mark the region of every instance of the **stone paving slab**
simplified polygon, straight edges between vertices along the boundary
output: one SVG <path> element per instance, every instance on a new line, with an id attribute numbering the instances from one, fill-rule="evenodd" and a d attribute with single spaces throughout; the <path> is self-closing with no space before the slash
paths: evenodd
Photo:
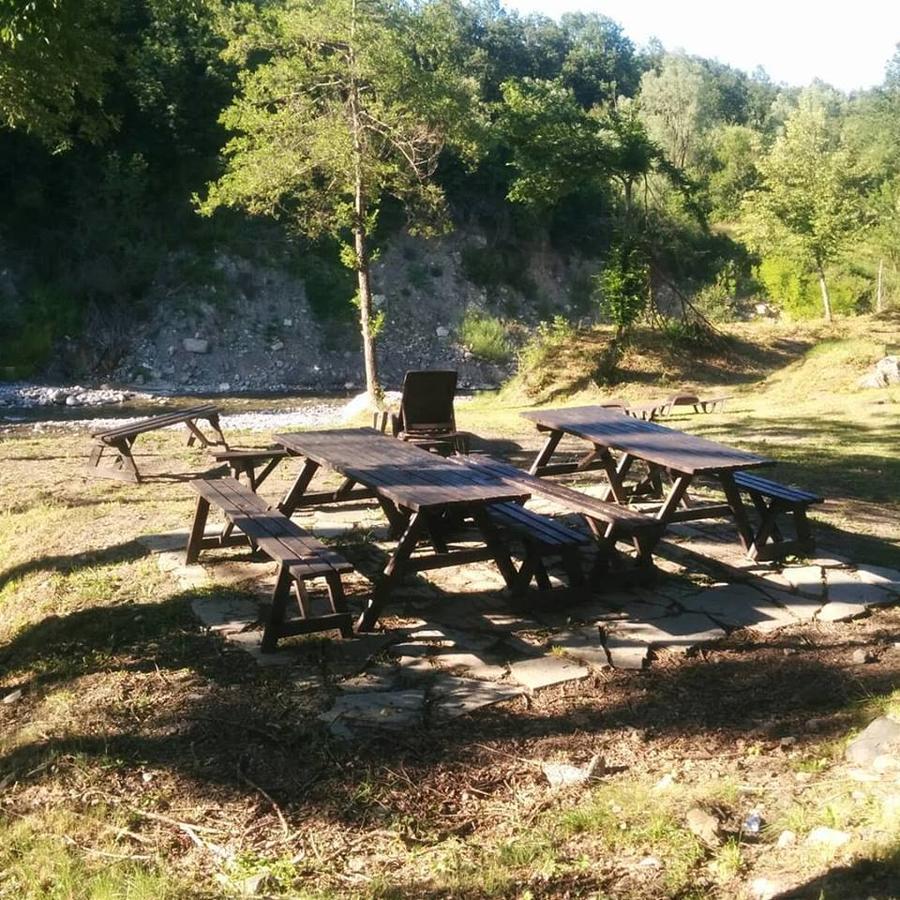
<path id="1" fill-rule="evenodd" d="M 251 656 L 260 667 L 278 667 L 289 666 L 293 661 L 292 655 L 284 652 L 263 653 L 261 647 L 263 632 L 259 630 L 241 632 L 233 631 L 225 635 L 227 641 Z"/>
<path id="2" fill-rule="evenodd" d="M 457 652 L 440 652 L 431 657 L 434 665 L 446 670 L 453 670 L 464 669 L 466 675 L 474 679 L 491 680 L 497 680 L 505 677 L 507 673 L 506 667 L 500 664 L 492 658 L 479 656 L 471 653 Z"/>
<path id="3" fill-rule="evenodd" d="M 532 692 L 546 687 L 584 679 L 590 675 L 589 669 L 578 665 L 569 660 L 560 657 L 548 655 L 544 657 L 513 662 L 510 666 L 510 673 L 513 680 Z"/>
<path id="4" fill-rule="evenodd" d="M 610 661 L 602 641 L 598 626 L 589 626 L 554 635 L 551 640 L 552 646 L 560 649 L 569 657 L 587 665 L 597 668 L 604 668 L 609 667 Z"/>
<path id="5" fill-rule="evenodd" d="M 431 708 L 432 714 L 436 720 L 451 719 L 467 714 L 477 709 L 515 698 L 523 694 L 525 690 L 522 686 L 513 684 L 504 684 L 441 674 L 432 683 L 429 695 L 433 702 Z"/>
<path id="6" fill-rule="evenodd" d="M 895 593 L 900 593 L 900 571 L 884 567 L 864 564 L 859 564 L 856 569 L 856 574 L 863 583 L 870 584 Z"/>
<path id="7" fill-rule="evenodd" d="M 755 579 L 752 584 L 757 587 L 767 596 L 785 609 L 796 619 L 800 622 L 808 622 L 814 620 L 824 604 L 824 598 L 815 598 L 801 594 L 789 593 L 770 586 L 767 582 Z"/>
<path id="8" fill-rule="evenodd" d="M 773 602 L 763 593 L 746 584 L 719 584 L 683 600 L 681 604 L 686 611 L 706 614 L 715 621 L 727 628 L 741 628 L 748 627 L 761 632 L 766 633 L 797 623 L 797 619 L 786 609 Z"/>
<path id="9" fill-rule="evenodd" d="M 613 631 L 607 631 L 605 637 L 605 646 L 610 664 L 613 668 L 638 670 L 643 669 L 649 655 L 650 648 L 649 643 L 639 638 L 630 635 L 626 627 L 621 630 Z"/>
<path id="10" fill-rule="evenodd" d="M 417 689 L 355 692 L 339 695 L 330 709 L 317 717 L 331 727 L 337 725 L 370 727 L 397 730 L 419 727 L 423 724 L 426 693 L 424 688 Z M 345 727 L 332 729 L 341 735 L 346 734 Z"/>
<path id="11" fill-rule="evenodd" d="M 214 596 L 212 597 L 200 597 L 193 599 L 191 604 L 192 610 L 201 623 L 211 630 L 224 634 L 235 631 L 244 631 L 258 619 L 259 606 L 254 600 L 225 596 Z"/>
<path id="12" fill-rule="evenodd" d="M 822 597 L 825 592 L 824 570 L 820 565 L 809 565 L 807 566 L 790 566 L 783 569 L 781 575 L 795 591 L 815 597 Z"/>
<path id="13" fill-rule="evenodd" d="M 618 648 L 640 642 L 650 647 L 664 648 L 674 652 L 686 652 L 695 647 L 722 639 L 726 633 L 724 629 L 716 624 L 706 615 L 694 612 L 688 612 L 651 622 L 620 622 L 608 627 L 606 645 L 612 659 L 611 640 Z"/>

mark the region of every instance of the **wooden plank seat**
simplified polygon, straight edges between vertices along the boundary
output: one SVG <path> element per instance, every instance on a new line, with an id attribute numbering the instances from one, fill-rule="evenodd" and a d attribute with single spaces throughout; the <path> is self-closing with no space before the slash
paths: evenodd
<path id="1" fill-rule="evenodd" d="M 267 503 L 250 488 L 229 477 L 213 479 L 194 479 L 190 485 L 199 495 L 186 552 L 186 564 L 196 562 L 202 549 L 230 546 L 248 542 L 278 564 L 278 574 L 262 642 L 263 652 L 274 652 L 280 637 L 337 629 L 343 637 L 352 637 L 352 622 L 343 590 L 341 574 L 352 570 L 352 564 Z M 318 578 L 324 579 L 331 610 L 328 614 L 313 615 L 306 582 Z M 227 529 L 219 536 L 205 536 L 205 528 L 211 505 L 221 510 L 230 524 L 242 534 L 230 534 Z M 301 618 L 286 620 L 287 606 L 292 589 L 296 598 Z"/>
<path id="2" fill-rule="evenodd" d="M 131 450 L 136 439 L 140 434 L 184 423 L 188 430 L 188 447 L 198 441 L 202 447 L 217 446 L 228 447 L 220 426 L 218 407 L 210 403 L 147 418 L 125 425 L 92 433 L 94 443 L 86 469 L 88 474 L 136 483 L 142 481 Z M 197 421 L 206 421 L 214 434 L 212 438 L 203 433 Z M 107 450 L 115 454 L 105 465 L 100 465 Z"/>
<path id="3" fill-rule="evenodd" d="M 738 489 L 749 495 L 759 515 L 759 526 L 753 534 L 748 554 L 753 560 L 768 560 L 780 558 L 789 554 L 808 554 L 814 550 L 814 540 L 806 511 L 811 505 L 824 503 L 823 497 L 801 489 L 784 485 L 748 472 L 735 472 L 734 482 Z M 792 516 L 796 537 L 792 539 L 785 538 L 778 524 L 779 519 L 784 513 Z"/>
<path id="4" fill-rule="evenodd" d="M 558 556 L 568 577 L 570 590 L 575 592 L 584 587 L 585 581 L 580 555 L 580 548 L 590 542 L 590 537 L 546 516 L 533 512 L 514 502 L 493 504 L 488 507 L 488 516 L 503 531 L 509 532 L 519 538 L 524 548 L 524 559 L 510 587 L 512 596 L 522 596 L 534 579 L 541 591 L 550 591 L 552 587 L 545 561 L 549 557 Z"/>
<path id="5" fill-rule="evenodd" d="M 663 532 L 663 524 L 656 519 L 616 503 L 600 500 L 561 484 L 534 476 L 508 463 L 489 457 L 480 455 L 458 460 L 461 464 L 480 467 L 522 487 L 535 497 L 543 497 L 582 517 L 598 544 L 598 554 L 592 575 L 593 582 L 601 578 L 605 581 L 614 573 L 624 581 L 631 583 L 651 579 L 657 574 L 652 554 Z M 634 559 L 631 563 L 616 547 L 619 541 L 629 544 L 635 551 Z"/>

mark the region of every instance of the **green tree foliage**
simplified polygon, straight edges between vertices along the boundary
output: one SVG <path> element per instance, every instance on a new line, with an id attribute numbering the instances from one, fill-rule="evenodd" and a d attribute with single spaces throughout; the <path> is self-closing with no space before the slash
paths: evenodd
<path id="1" fill-rule="evenodd" d="M 682 54 L 667 54 L 663 59 L 660 71 L 650 70 L 642 76 L 640 93 L 642 114 L 650 138 L 661 147 L 668 160 L 682 171 L 698 162 L 705 134 L 716 119 L 718 97 L 715 85 L 703 66 Z"/>
<path id="2" fill-rule="evenodd" d="M 261 6 L 239 5 L 230 24 L 227 58 L 240 66 L 240 93 L 221 119 L 234 136 L 225 147 L 226 170 L 199 206 L 206 215 L 223 206 L 240 207 L 252 213 L 285 218 L 309 236 L 329 233 L 344 241 L 343 259 L 356 272 L 367 389 L 374 401 L 379 393 L 374 342 L 376 328 L 371 291 L 371 236 L 382 195 L 387 192 L 404 201 L 411 226 L 424 229 L 435 224 L 443 211 L 443 194 L 431 179 L 448 136 L 461 136 L 467 119 L 473 116 L 473 83 L 460 72 L 452 47 L 453 21 L 445 15 L 447 4 L 431 3 L 412 11 L 407 4 L 390 0 L 298 0 Z"/>
<path id="3" fill-rule="evenodd" d="M 601 307 L 617 329 L 617 336 L 621 336 L 636 323 L 647 306 L 649 291 L 649 271 L 646 261 L 638 248 L 630 247 L 626 244 L 620 244 L 613 248 L 606 260 L 603 269 L 597 277 L 596 282 Z"/>
<path id="4" fill-rule="evenodd" d="M 779 255 L 793 259 L 797 265 L 815 273 L 818 278 L 826 322 L 833 318 L 825 268 L 836 259 L 861 224 L 861 179 L 847 148 L 841 144 L 835 122 L 827 112 L 828 98 L 811 89 L 802 95 L 799 106 L 786 123 L 784 131 L 775 142 L 769 154 L 759 162 L 761 186 L 748 193 L 743 206 L 742 233 L 750 245 L 764 253 L 777 251 Z"/>
<path id="5" fill-rule="evenodd" d="M 0 122 L 7 127 L 24 130 L 55 146 L 68 143 L 72 132 L 96 139 L 110 123 L 101 106 L 106 88 L 105 74 L 114 66 L 115 47 L 113 34 L 120 7 L 115 0 L 0 0 Z"/>

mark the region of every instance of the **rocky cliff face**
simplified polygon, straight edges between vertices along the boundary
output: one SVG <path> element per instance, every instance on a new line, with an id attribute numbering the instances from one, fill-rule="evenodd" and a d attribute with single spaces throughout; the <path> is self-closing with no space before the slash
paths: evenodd
<path id="1" fill-rule="evenodd" d="M 207 391 L 354 390 L 363 386 L 360 341 L 352 315 L 332 321 L 316 315 L 310 305 L 302 275 L 260 265 L 223 252 L 214 259 L 215 276 L 207 284 L 175 285 L 162 280 L 152 291 L 149 319 L 130 323 L 124 351 L 106 379 L 118 384 L 158 389 Z M 375 303 L 385 320 L 378 342 L 381 377 L 386 387 L 398 386 L 407 368 L 458 368 L 462 387 L 496 386 L 509 375 L 514 363 L 496 364 L 476 359 L 459 340 L 459 327 L 467 310 L 494 315 L 508 320 L 513 343 L 523 340 L 540 318 L 571 311 L 568 300 L 570 275 L 579 264 L 565 263 L 547 250 L 535 255 L 528 267 L 539 296 L 527 298 L 503 285 L 490 291 L 468 281 L 462 269 L 463 246 L 484 243 L 478 236 L 459 233 L 428 242 L 406 237 L 399 238 L 376 264 L 374 273 Z M 97 332 L 86 340 L 100 340 L 103 336 Z"/>

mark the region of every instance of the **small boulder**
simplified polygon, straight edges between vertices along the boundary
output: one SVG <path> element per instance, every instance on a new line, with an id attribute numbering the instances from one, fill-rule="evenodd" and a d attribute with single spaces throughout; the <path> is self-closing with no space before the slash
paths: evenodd
<path id="1" fill-rule="evenodd" d="M 857 648 L 852 655 L 852 661 L 854 664 L 861 665 L 873 663 L 878 660 L 876 654 L 871 650 L 864 648 Z"/>
<path id="2" fill-rule="evenodd" d="M 715 816 L 699 807 L 693 807 L 687 812 L 685 821 L 688 828 L 694 835 L 704 843 L 711 846 L 716 846 L 720 843 L 719 834 L 719 822 Z"/>
<path id="3" fill-rule="evenodd" d="M 208 352 L 209 344 L 208 340 L 200 338 L 183 338 L 182 345 L 184 350 L 191 353 L 204 354 Z"/>
<path id="4" fill-rule="evenodd" d="M 2 703 L 5 705 L 10 705 L 19 701 L 23 695 L 23 689 L 18 688 L 3 697 Z"/>
<path id="5" fill-rule="evenodd" d="M 845 752 L 845 758 L 856 766 L 871 767 L 877 758 L 884 756 L 889 756 L 900 759 L 900 722 L 885 716 L 874 720 L 849 744 Z"/>
<path id="6" fill-rule="evenodd" d="M 838 830 L 825 826 L 818 826 L 809 833 L 806 839 L 806 844 L 812 846 L 825 847 L 835 849 L 842 847 L 850 841 L 852 837 L 850 833 Z"/>

